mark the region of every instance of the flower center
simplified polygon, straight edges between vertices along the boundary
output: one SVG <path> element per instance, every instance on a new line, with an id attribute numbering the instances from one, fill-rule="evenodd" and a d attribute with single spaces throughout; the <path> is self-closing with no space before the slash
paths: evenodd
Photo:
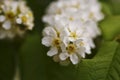
<path id="1" fill-rule="evenodd" d="M 76 48 L 75 45 L 70 43 L 67 48 L 66 48 L 69 54 L 71 54 L 75 53 Z"/>
<path id="2" fill-rule="evenodd" d="M 89 18 L 93 18 L 94 17 L 94 13 L 92 11 L 89 15 Z"/>
<path id="3" fill-rule="evenodd" d="M 53 45 L 59 47 L 61 42 L 60 38 L 57 38 L 53 40 Z"/>
<path id="4" fill-rule="evenodd" d="M 74 18 L 72 17 L 69 18 L 70 21 L 74 21 Z"/>
<path id="5" fill-rule="evenodd" d="M 27 22 L 27 17 L 26 16 L 22 16 L 21 18 L 24 24 L 25 23 Z"/>
<path id="6" fill-rule="evenodd" d="M 10 11 L 6 13 L 7 18 L 9 19 L 13 19 L 15 15 L 13 12 Z"/>
<path id="7" fill-rule="evenodd" d="M 70 37 L 73 37 L 75 40 L 77 38 L 77 34 L 75 32 L 71 32 Z"/>
<path id="8" fill-rule="evenodd" d="M 61 14 L 62 13 L 60 9 L 59 8 L 56 12 L 56 14 Z"/>

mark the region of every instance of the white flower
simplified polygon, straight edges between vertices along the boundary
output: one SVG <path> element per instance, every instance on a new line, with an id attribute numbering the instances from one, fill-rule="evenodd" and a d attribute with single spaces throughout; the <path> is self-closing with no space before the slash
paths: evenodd
<path id="1" fill-rule="evenodd" d="M 66 27 L 61 33 L 61 38 L 64 44 L 67 45 L 69 41 L 72 41 L 73 42 L 80 39 L 82 43 L 85 43 L 81 45 L 85 48 L 85 52 L 89 54 L 92 52 L 90 51 L 92 47 L 93 49 L 95 46 L 93 42 L 92 43 L 92 38 L 85 34 L 88 32 L 86 32 L 86 28 L 83 28 L 85 27 L 81 24 L 75 23 L 77 24 L 70 23 L 72 24 L 70 24 L 67 26 Z M 67 43 L 66 41 L 67 39 Z"/>
<path id="2" fill-rule="evenodd" d="M 47 13 L 44 17 L 43 15 L 43 22 L 44 22 L 51 27 L 46 27 L 43 31 L 43 35 L 42 44 L 48 47 L 50 47 L 50 49 L 47 54 L 49 56 L 53 57 L 54 62 L 58 62 L 63 65 L 66 65 L 72 62 L 72 64 L 78 64 L 81 59 L 81 58 L 85 58 L 86 54 L 91 54 L 91 49 L 94 48 L 95 48 L 94 40 L 92 40 L 101 34 L 101 32 L 98 26 L 98 21 L 102 20 L 104 17 L 104 16 L 101 11 L 101 6 L 97 0 L 60 0 L 56 1 L 53 1 L 55 2 L 51 3 L 46 12 Z M 17 20 L 20 22 L 22 21 Z"/>
<path id="3" fill-rule="evenodd" d="M 52 22 L 53 22 L 55 18 L 56 20 L 56 17 L 60 17 L 61 19 L 61 16 L 69 17 L 73 17 L 71 18 L 72 20 L 75 19 L 76 21 L 76 17 L 78 20 L 78 17 L 80 21 L 83 20 L 83 21 L 92 20 L 97 22 L 103 19 L 104 17 L 103 13 L 101 11 L 101 6 L 97 0 L 58 0 L 60 1 L 56 1 L 50 4 L 49 8 L 47 10 L 47 14 L 49 14 L 45 16 L 45 20 L 44 18 L 43 21 L 48 22 L 50 22 L 47 20 L 53 19 Z M 55 17 L 53 17 L 54 15 Z M 71 15 L 72 14 L 74 15 Z"/>
<path id="4" fill-rule="evenodd" d="M 84 0 L 58 0 L 60 1 L 56 1 L 50 4 L 49 8 L 47 9 L 47 13 L 50 14 L 58 14 L 69 13 L 73 13 L 79 10 L 82 10 L 88 7 L 88 6 L 85 2 Z"/>
<path id="5" fill-rule="evenodd" d="M 51 25 L 55 25 L 54 24 L 59 22 L 59 24 L 64 25 L 68 24 L 72 22 L 78 21 L 81 22 L 85 22 L 84 18 L 82 17 L 83 13 L 83 11 L 78 11 L 80 12 L 72 13 L 66 13 L 59 15 L 49 14 L 44 16 L 43 19 L 44 22 Z M 81 15 L 81 16 L 80 17 L 80 15 Z"/>
<path id="6" fill-rule="evenodd" d="M 17 17 L 16 22 L 18 24 L 25 24 L 23 25 L 28 26 L 28 29 L 31 30 L 32 30 L 34 25 L 33 22 L 33 16 L 31 12 L 26 12 L 28 13 L 18 15 L 18 19 Z"/>
<path id="7" fill-rule="evenodd" d="M 89 0 L 89 3 L 90 5 L 88 14 L 90 14 L 87 16 L 95 21 L 101 21 L 104 17 L 103 12 L 102 14 L 101 9 L 102 11 L 100 3 L 99 4 L 98 0 Z"/>
<path id="8" fill-rule="evenodd" d="M 32 29 L 34 26 L 33 22 L 34 20 L 33 14 L 29 8 L 27 7 L 25 2 L 24 1 L 20 1 L 22 2 L 19 2 L 18 6 L 19 8 L 20 13 L 21 12 L 18 16 L 16 20 L 17 23 L 20 24 L 24 24 L 24 25 L 29 27 L 26 27 L 30 30 L 32 30 Z"/>
<path id="9" fill-rule="evenodd" d="M 64 45 L 63 43 L 62 47 L 61 45 L 62 51 L 59 56 L 62 61 L 67 60 L 65 59 L 70 58 L 70 60 L 73 64 L 77 64 L 82 56 L 82 58 L 85 58 L 85 49 L 82 45 L 82 43 L 83 45 L 82 40 L 77 40 L 73 42 L 71 41 L 69 41 L 67 45 Z"/>
<path id="10" fill-rule="evenodd" d="M 61 42 L 60 36 L 60 32 L 56 29 L 52 27 L 46 27 L 43 32 L 44 36 L 42 40 L 42 44 L 48 47 L 51 47 L 49 51 L 47 53 L 48 56 L 53 56 L 57 54 L 58 54 Z"/>
<path id="11" fill-rule="evenodd" d="M 6 0 L 2 0 L 0 3 L 1 4 L 0 7 L 0 20 L 1 26 L 0 24 L 1 28 L 0 31 L 0 35 L 2 35 L 2 37 L 0 37 L 0 39 L 5 38 L 14 38 L 16 36 L 22 36 L 25 32 L 27 30 L 32 30 L 33 26 L 34 26 L 33 21 L 34 19 L 32 18 L 34 18 L 32 13 L 30 9 L 26 6 L 26 2 L 24 1 L 20 1 Z M 4 34 L 4 38 L 3 36 Z"/>
<path id="12" fill-rule="evenodd" d="M 81 36 L 82 38 L 82 36 L 85 31 L 85 30 L 82 25 L 82 24 L 77 22 L 74 22 L 67 24 L 64 29 L 61 35 L 61 36 L 64 40 L 65 37 L 67 37 L 71 40 L 69 41 L 73 41 L 80 38 Z"/>
<path id="13" fill-rule="evenodd" d="M 88 21 L 87 20 L 84 24 L 85 29 L 86 27 L 86 33 L 85 31 L 86 34 L 84 35 L 87 35 L 93 39 L 102 34 L 101 33 L 101 32 L 98 26 L 98 23 L 95 22 L 91 20 Z"/>
<path id="14" fill-rule="evenodd" d="M 50 49 L 47 53 L 48 56 L 53 57 L 55 61 L 58 61 L 58 59 L 60 63 L 66 61 L 67 58 L 70 57 L 70 61 L 74 64 L 77 64 L 81 58 L 85 58 L 85 53 L 90 54 L 91 52 L 91 48 L 95 47 L 94 46 L 94 42 L 93 44 L 92 39 L 87 36 L 83 36 L 85 30 L 83 29 L 85 28 L 80 27 L 83 25 L 81 24 L 76 23 L 78 22 L 74 22 L 70 24 L 63 27 L 64 26 L 57 26 L 51 27 L 53 26 L 46 27 L 43 31 L 43 36 L 44 36 L 42 40 L 42 44 L 48 47 L 50 47 Z M 59 56 L 59 58 L 57 57 L 56 59 L 56 56 Z"/>

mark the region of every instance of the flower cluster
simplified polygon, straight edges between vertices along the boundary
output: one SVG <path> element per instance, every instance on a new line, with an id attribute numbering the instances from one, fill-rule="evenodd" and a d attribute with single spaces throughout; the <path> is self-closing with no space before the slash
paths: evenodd
<path id="1" fill-rule="evenodd" d="M 18 36 L 22 36 L 25 32 L 27 30 L 32 30 L 33 26 L 34 26 L 33 21 L 33 15 L 31 10 L 26 6 L 26 2 L 21 0 L 21 1 L 6 0 L 2 0 L 1 2 L 0 0 L 0 39 L 7 38 L 12 38 L 18 35 Z"/>
<path id="2" fill-rule="evenodd" d="M 53 57 L 53 60 L 62 64 L 67 64 L 71 62 L 73 63 L 71 64 L 78 64 L 82 57 L 84 59 L 86 54 L 91 54 L 91 49 L 94 48 L 95 48 L 95 43 L 94 45 L 93 39 L 100 35 L 101 33 L 98 27 L 98 22 L 102 20 L 104 17 L 104 16 L 101 11 L 101 7 L 98 1 L 96 0 L 57 0 L 50 4 L 50 5 L 47 10 L 47 14 L 43 17 L 43 20 L 47 25 L 43 31 L 43 35 L 42 44 L 48 47 L 50 47 L 50 49 L 47 53 L 48 56 Z"/>

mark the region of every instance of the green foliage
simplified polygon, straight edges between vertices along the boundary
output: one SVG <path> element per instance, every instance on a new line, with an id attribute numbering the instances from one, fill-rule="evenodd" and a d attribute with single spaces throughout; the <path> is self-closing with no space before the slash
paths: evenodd
<path id="1" fill-rule="evenodd" d="M 101 22 L 100 26 L 102 31 L 103 37 L 105 40 L 113 40 L 119 33 L 120 35 L 120 21 L 119 23 L 120 19 L 120 16 L 111 16 L 105 19 L 105 20 Z"/>
<path id="2" fill-rule="evenodd" d="M 99 50 L 97 54 L 94 58 L 89 60 L 85 60 L 82 64 L 78 64 L 80 65 L 79 70 L 79 77 L 80 75 L 79 79 L 76 80 L 119 80 L 120 78 L 119 74 L 120 72 L 119 68 L 120 66 L 119 61 L 120 61 L 118 57 L 119 55 L 120 57 L 120 53 L 117 52 L 120 50 L 120 45 L 119 45 L 115 42 L 103 42 L 100 49 Z M 82 76 L 85 75 L 87 76 Z M 86 74 L 83 74 L 84 73 Z"/>
<path id="3" fill-rule="evenodd" d="M 104 12 L 105 16 L 112 16 L 113 12 L 112 14 L 112 9 L 111 9 L 109 4 L 105 2 L 101 2 L 102 6 L 102 11 Z"/>
<path id="4" fill-rule="evenodd" d="M 113 14 L 116 15 L 120 15 L 120 0 L 111 0 L 110 3 L 112 10 Z"/>

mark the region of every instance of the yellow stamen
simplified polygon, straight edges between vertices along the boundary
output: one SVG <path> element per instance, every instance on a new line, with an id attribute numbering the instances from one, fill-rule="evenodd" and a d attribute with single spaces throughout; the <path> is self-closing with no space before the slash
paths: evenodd
<path id="1" fill-rule="evenodd" d="M 27 17 L 26 16 L 22 16 L 21 18 L 24 24 L 25 23 L 27 22 Z"/>
<path id="2" fill-rule="evenodd" d="M 70 37 L 73 37 L 75 40 L 77 38 L 77 34 L 75 32 L 71 32 Z"/>
<path id="3" fill-rule="evenodd" d="M 60 38 L 57 38 L 53 40 L 53 45 L 57 47 L 59 47 L 61 42 Z"/>
<path id="4" fill-rule="evenodd" d="M 61 14 L 62 13 L 60 9 L 59 8 L 56 12 L 56 14 Z"/>
<path id="5" fill-rule="evenodd" d="M 67 48 L 66 48 L 69 54 L 71 54 L 75 53 L 76 48 L 74 44 L 69 44 Z"/>
<path id="6" fill-rule="evenodd" d="M 6 13 L 7 18 L 9 19 L 13 19 L 15 15 L 13 12 L 10 11 Z"/>
<path id="7" fill-rule="evenodd" d="M 74 18 L 72 17 L 69 18 L 70 21 L 74 21 Z"/>
<path id="8" fill-rule="evenodd" d="M 93 18 L 94 17 L 94 13 L 92 11 L 89 15 L 89 18 Z"/>

